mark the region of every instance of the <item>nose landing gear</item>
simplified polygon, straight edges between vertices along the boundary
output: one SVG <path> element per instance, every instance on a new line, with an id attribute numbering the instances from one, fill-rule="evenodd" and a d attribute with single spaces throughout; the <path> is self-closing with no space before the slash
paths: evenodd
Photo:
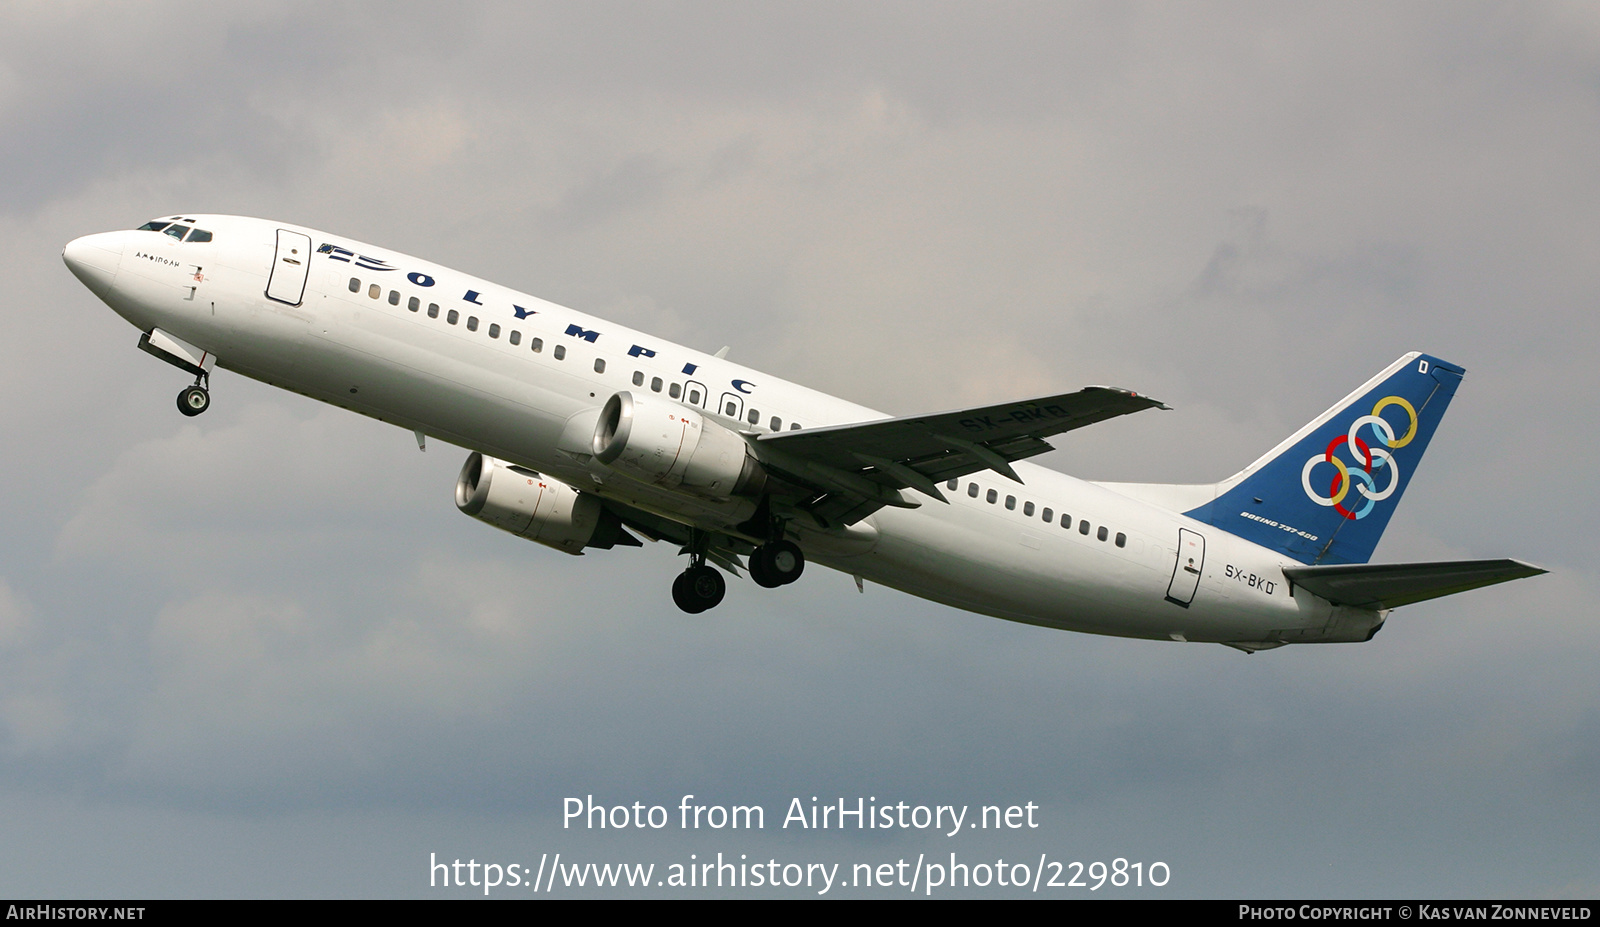
<path id="1" fill-rule="evenodd" d="M 157 328 L 141 333 L 138 348 L 196 377 L 194 384 L 180 392 L 177 398 L 177 407 L 182 414 L 190 417 L 198 415 L 209 407 L 209 371 L 216 361 L 215 355 L 208 351 L 187 343 Z"/>
<path id="2" fill-rule="evenodd" d="M 209 407 L 210 401 L 209 392 L 207 388 L 209 379 L 207 374 L 203 372 L 197 376 L 196 382 L 179 393 L 177 399 L 177 407 L 183 415 L 191 417 L 199 415 Z"/>

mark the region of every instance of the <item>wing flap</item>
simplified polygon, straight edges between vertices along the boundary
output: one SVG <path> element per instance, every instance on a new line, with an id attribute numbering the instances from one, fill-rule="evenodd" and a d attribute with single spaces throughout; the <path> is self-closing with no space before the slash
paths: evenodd
<path id="1" fill-rule="evenodd" d="M 1289 580 L 1336 604 L 1372 609 L 1389 609 L 1499 583 L 1546 573 L 1545 569 L 1513 559 L 1397 564 L 1362 564 L 1284 567 L 1283 572 Z"/>

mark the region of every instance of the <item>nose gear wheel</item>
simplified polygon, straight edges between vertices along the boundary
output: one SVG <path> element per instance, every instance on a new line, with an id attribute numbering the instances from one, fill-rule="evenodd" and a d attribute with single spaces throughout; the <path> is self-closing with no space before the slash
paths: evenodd
<path id="1" fill-rule="evenodd" d="M 177 407 L 182 414 L 189 417 L 197 416 L 209 408 L 210 401 L 209 392 L 207 388 L 208 378 L 203 372 L 197 377 L 196 382 L 179 393 L 177 399 Z"/>

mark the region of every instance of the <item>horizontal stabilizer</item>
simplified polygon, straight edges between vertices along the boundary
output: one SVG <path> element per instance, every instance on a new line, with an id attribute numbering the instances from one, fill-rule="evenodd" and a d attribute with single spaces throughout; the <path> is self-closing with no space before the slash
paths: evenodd
<path id="1" fill-rule="evenodd" d="M 1507 581 L 1539 575 L 1549 571 L 1514 559 L 1422 563 L 1333 565 L 1284 567 L 1283 572 L 1290 581 L 1336 604 L 1368 609 L 1389 609 Z"/>

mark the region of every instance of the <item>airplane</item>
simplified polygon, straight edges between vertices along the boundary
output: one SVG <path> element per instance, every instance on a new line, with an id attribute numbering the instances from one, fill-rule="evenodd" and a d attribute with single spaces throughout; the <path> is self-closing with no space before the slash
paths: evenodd
<path id="1" fill-rule="evenodd" d="M 1250 653 L 1291 643 L 1370 641 L 1394 608 L 1547 571 L 1515 559 L 1372 565 L 1368 562 L 1465 370 L 1428 354 L 1407 353 L 1233 476 L 1207 484 L 1093 483 L 1023 461 L 1051 449 L 1050 437 L 1165 404 L 1129 390 L 1105 387 L 935 414 L 893 417 L 734 363 L 722 352 L 702 353 L 407 255 L 296 225 L 235 216 L 182 214 L 75 239 L 63 251 L 64 262 L 87 288 L 141 332 L 138 347 L 194 377 L 176 401 L 187 417 L 210 408 L 210 375 L 218 367 L 413 431 L 421 450 L 430 436 L 471 450 L 454 489 L 460 511 L 523 538 L 571 554 L 667 541 L 690 559 L 672 585 L 673 600 L 685 613 L 703 613 L 724 599 L 727 573 L 774 589 L 797 581 L 808 561 L 957 608 L 1031 625 L 1130 638 L 1218 643 Z"/>

